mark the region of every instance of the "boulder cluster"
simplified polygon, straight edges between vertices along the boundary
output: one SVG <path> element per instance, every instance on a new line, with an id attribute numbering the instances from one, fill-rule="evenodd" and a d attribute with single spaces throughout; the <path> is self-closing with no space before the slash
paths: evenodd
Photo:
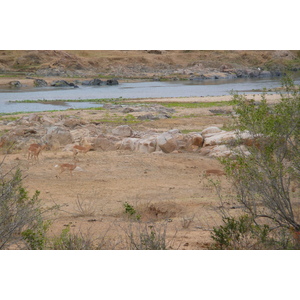
<path id="1" fill-rule="evenodd" d="M 32 143 L 37 142 L 46 142 L 53 149 L 69 150 L 76 144 L 93 144 L 93 150 L 105 151 L 124 150 L 146 153 L 162 152 L 167 153 L 196 152 L 202 155 L 213 157 L 231 156 L 235 155 L 237 151 L 242 151 L 247 154 L 247 149 L 245 145 L 251 144 L 251 135 L 247 132 L 225 131 L 217 127 L 208 127 L 201 131 L 197 132 L 182 133 L 179 129 L 174 129 L 164 132 L 159 132 L 154 130 L 144 131 L 134 131 L 129 125 L 122 125 L 111 128 L 107 128 L 103 124 L 87 122 L 77 116 L 71 117 L 62 116 L 54 117 L 49 117 L 45 115 L 40 116 L 36 114 L 22 117 L 18 120 L 4 123 L 2 123 L 7 129 L 7 133 L 2 136 L 3 140 L 9 141 L 14 143 L 16 149 L 22 150 Z"/>
<path id="2" fill-rule="evenodd" d="M 68 82 L 64 80 L 59 80 L 53 81 L 50 85 L 50 86 L 59 87 L 65 87 L 70 86 L 76 88 L 78 88 L 78 85 L 88 86 L 92 86 L 111 85 L 117 85 L 119 84 L 117 80 L 115 79 L 110 79 L 105 81 L 105 82 L 99 79 L 95 78 L 96 79 L 89 80 L 79 81 L 81 80 L 76 80 L 73 82 Z M 35 80 L 35 85 L 37 81 L 38 80 Z"/>
<path id="3" fill-rule="evenodd" d="M 118 80 L 114 79 L 109 79 L 105 81 L 95 78 L 96 79 L 88 80 L 76 80 L 73 82 L 69 82 L 65 80 L 58 80 L 52 81 L 49 85 L 52 87 L 70 87 L 77 88 L 80 86 L 78 85 L 87 86 L 93 86 L 108 85 L 110 86 L 119 84 Z M 35 87 L 44 87 L 48 86 L 48 83 L 43 79 L 36 79 L 29 77 L 26 78 L 30 79 L 34 79 L 33 83 Z M 13 81 L 9 82 L 10 87 L 15 87 L 19 88 L 23 86 L 20 81 Z"/>

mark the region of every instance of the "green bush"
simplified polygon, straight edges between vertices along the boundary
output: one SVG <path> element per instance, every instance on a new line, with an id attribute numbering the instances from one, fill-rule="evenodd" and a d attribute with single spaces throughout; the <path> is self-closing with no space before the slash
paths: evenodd
<path id="1" fill-rule="evenodd" d="M 214 241 L 212 248 L 224 250 L 225 249 L 257 249 L 265 246 L 269 237 L 270 231 L 269 226 L 265 225 L 260 226 L 254 223 L 252 218 L 247 215 L 243 215 L 237 218 L 229 217 L 224 217 L 223 220 L 224 225 L 218 227 L 214 227 L 211 236 Z"/>
<path id="2" fill-rule="evenodd" d="M 251 216 L 243 215 L 236 218 L 232 217 L 223 217 L 223 225 L 218 227 L 214 227 L 211 236 L 214 242 L 211 246 L 211 249 L 218 250 L 296 250 L 300 249 L 300 241 L 298 231 L 295 235 L 295 230 L 280 227 L 272 229 L 267 224 L 257 224 Z"/>
<path id="3" fill-rule="evenodd" d="M 233 218 L 227 213 L 223 211 L 223 225 L 213 229 L 211 237 L 214 241 L 213 248 L 218 249 L 300 249 L 300 216 L 296 206 L 299 201 L 299 193 L 294 188 L 300 184 L 300 88 L 294 84 L 290 77 L 285 77 L 282 82 L 282 91 L 278 102 L 271 104 L 267 102 L 265 93 L 261 97 L 261 101 L 257 102 L 253 100 L 246 99 L 245 95 L 234 94 L 233 97 L 235 102 L 233 122 L 233 126 L 237 133 L 247 131 L 251 136 L 246 140 L 241 139 L 232 145 L 236 154 L 234 158 L 221 158 L 220 161 L 223 165 L 227 175 L 231 182 L 236 198 L 245 214 L 237 218 Z M 246 153 L 242 147 L 246 147 Z"/>
<path id="4" fill-rule="evenodd" d="M 135 219 L 139 221 L 141 219 L 141 215 L 137 213 L 137 212 L 134 207 L 127 202 L 126 201 L 123 205 L 125 210 L 125 214 L 129 216 L 131 218 Z"/>
<path id="5" fill-rule="evenodd" d="M 32 197 L 29 197 L 28 193 L 22 185 L 22 177 L 20 169 L 16 169 L 15 171 L 11 170 L 9 172 L 0 174 L 0 249 L 7 249 L 11 248 L 16 249 L 23 248 L 26 241 L 26 235 L 29 240 L 34 240 L 33 236 L 40 224 L 42 216 L 45 211 L 42 209 L 39 198 L 40 191 L 36 191 Z M 38 242 L 39 245 L 35 245 L 34 248 L 40 248 L 41 244 L 42 243 Z M 0 166 L 2 168 L 3 161 Z M 26 232 L 23 235 L 22 232 Z"/>
<path id="6" fill-rule="evenodd" d="M 280 102 L 270 105 L 267 101 L 264 93 L 259 103 L 247 99 L 242 95 L 233 95 L 236 102 L 234 123 L 238 132 L 248 131 L 251 137 L 248 142 L 244 143 L 247 148 L 248 152 L 235 150 L 237 154 L 235 159 L 229 158 L 220 159 L 235 189 L 238 201 L 253 220 L 258 219 L 273 228 L 278 227 L 287 229 L 292 228 L 296 232 L 300 232 L 300 217 L 295 210 L 296 196 L 291 191 L 291 184 L 299 185 L 300 179 L 300 88 L 294 85 L 293 81 L 287 77 L 282 82 L 284 90 L 280 95 Z"/>
<path id="7" fill-rule="evenodd" d="M 22 236 L 24 240 L 27 244 L 27 248 L 31 250 L 42 250 L 46 249 L 47 243 L 47 239 L 46 234 L 52 222 L 48 221 L 44 221 L 40 218 L 34 227 L 26 230 L 22 232 Z"/>

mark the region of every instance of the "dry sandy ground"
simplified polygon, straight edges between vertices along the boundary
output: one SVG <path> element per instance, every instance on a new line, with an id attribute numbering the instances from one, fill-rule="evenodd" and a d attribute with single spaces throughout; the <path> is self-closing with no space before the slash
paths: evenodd
<path id="1" fill-rule="evenodd" d="M 221 204 L 215 189 L 208 178 L 203 177 L 203 171 L 209 169 L 222 169 L 220 163 L 215 159 L 203 156 L 198 152 L 169 153 L 155 153 L 147 154 L 128 151 L 90 151 L 85 154 L 79 154 L 77 165 L 83 170 L 74 172 L 73 176 L 66 172 L 57 177 L 58 171 L 55 165 L 63 163 L 72 163 L 72 153 L 60 150 L 55 151 L 49 150 L 42 152 L 39 162 L 28 161 L 26 155 L 26 148 L 22 151 L 7 155 L 3 167 L 9 168 L 18 164 L 23 171 L 25 186 L 32 195 L 36 189 L 42 192 L 40 196 L 45 205 L 59 204 L 61 208 L 56 214 L 51 216 L 53 223 L 49 234 L 58 234 L 69 224 L 72 231 L 92 234 L 93 238 L 104 238 L 107 243 L 105 248 L 111 249 L 115 248 L 122 249 L 129 247 L 126 241 L 126 233 L 131 225 L 138 226 L 139 223 L 129 219 L 125 212 L 124 206 L 125 202 L 133 206 L 141 216 L 142 226 L 153 226 L 152 221 L 158 226 L 167 224 L 167 235 L 168 249 L 207 249 L 212 241 L 210 236 L 212 227 L 222 223 L 219 209 Z M 146 121 L 130 125 L 133 130 L 145 131 L 150 129 L 162 132 L 176 128 L 180 130 L 200 131 L 209 126 L 217 126 L 222 127 L 230 123 L 230 117 L 226 115 L 215 115 L 206 108 L 176 108 L 175 118 Z M 85 120 L 90 121 L 105 115 L 107 111 L 68 110 L 57 112 L 45 112 L 40 114 L 55 115 L 75 115 Z M 209 178 L 221 182 L 224 188 L 223 193 L 225 200 L 223 204 L 233 215 L 239 211 L 231 192 L 230 187 L 224 176 L 220 177 L 214 177 Z M 224 101 L 231 100 L 224 97 L 200 97 L 192 101 Z M 160 102 L 165 101 L 175 101 L 174 97 L 169 99 L 156 99 Z M 176 98 L 176 101 L 191 101 L 190 98 Z M 103 127 L 115 127 L 118 125 L 102 124 Z M 229 105 L 221 108 L 230 109 Z M 79 208 L 80 203 L 84 209 Z"/>
<path id="2" fill-rule="evenodd" d="M 133 99 L 129 101 L 131 102 L 138 102 L 136 103 L 145 102 L 196 102 L 209 102 L 224 101 L 228 101 L 232 100 L 232 96 L 230 95 L 225 95 L 223 96 L 210 96 L 198 97 L 194 97 L 174 98 L 176 97 L 170 98 L 160 98 L 142 99 L 135 100 Z M 274 102 L 280 99 L 280 95 L 276 94 L 270 94 L 265 96 L 267 101 L 270 102 L 268 103 Z M 256 94 L 254 95 L 250 94 L 245 96 L 246 99 L 253 99 L 259 101 L 261 98 L 260 94 Z"/>
<path id="3" fill-rule="evenodd" d="M 45 205 L 59 204 L 63 207 L 56 215 L 51 230 L 54 234 L 58 234 L 66 225 L 70 224 L 72 229 L 84 232 L 88 230 L 101 237 L 109 229 L 106 238 L 121 242 L 124 238 L 124 230 L 130 223 L 124 212 L 124 203 L 127 202 L 135 208 L 141 216 L 142 222 L 168 222 L 168 242 L 171 247 L 177 249 L 206 249 L 210 242 L 210 229 L 221 221 L 217 209 L 220 203 L 214 188 L 203 176 L 203 171 L 207 169 L 221 169 L 217 160 L 199 156 L 199 153 L 147 154 L 123 151 L 102 152 L 92 151 L 86 155 L 82 154 L 77 165 L 81 167 L 84 171 L 75 171 L 72 177 L 68 172 L 63 173 L 57 178 L 58 171 L 54 166 L 58 163 L 72 163 L 71 154 L 59 152 L 56 155 L 46 150 L 41 157 L 39 163 L 28 162 L 23 155 L 13 154 L 8 156 L 6 163 L 10 166 L 19 163 L 25 176 L 24 184 L 31 194 L 37 189 L 41 192 L 41 197 Z M 86 207 L 87 212 L 83 213 L 79 210 L 78 200 Z M 235 205 L 228 202 L 228 208 Z M 224 178 L 219 178 L 224 182 Z"/>
<path id="4" fill-rule="evenodd" d="M 42 192 L 40 196 L 45 205 L 60 204 L 62 208 L 55 217 L 51 231 L 57 234 L 67 225 L 71 224 L 72 229 L 84 232 L 88 230 L 101 237 L 109 228 L 110 230 L 105 238 L 120 241 L 124 233 L 123 228 L 127 228 L 130 222 L 125 214 L 124 203 L 127 202 L 135 208 L 141 216 L 142 222 L 168 222 L 168 242 L 172 248 L 181 249 L 202 249 L 207 247 L 210 242 L 210 229 L 221 221 L 215 210 L 220 204 L 217 196 L 212 186 L 210 186 L 208 180 L 203 178 L 203 171 L 207 169 L 220 169 L 219 163 L 213 159 L 202 157 L 197 153 L 181 153 L 167 154 L 159 153 L 147 154 L 125 151 L 115 151 L 107 152 L 91 151 L 85 155 L 81 155 L 77 164 L 84 171 L 75 171 L 72 177 L 68 172 L 63 173 L 57 178 L 58 171 L 54 166 L 59 163 L 72 163 L 71 153 L 58 152 L 56 155 L 46 150 L 41 157 L 39 163 L 28 162 L 24 156 L 19 154 L 12 154 L 7 158 L 6 163 L 11 166 L 19 162 L 25 176 L 24 184 L 31 194 L 37 189 Z M 86 214 L 79 211 L 78 200 L 86 207 Z"/>

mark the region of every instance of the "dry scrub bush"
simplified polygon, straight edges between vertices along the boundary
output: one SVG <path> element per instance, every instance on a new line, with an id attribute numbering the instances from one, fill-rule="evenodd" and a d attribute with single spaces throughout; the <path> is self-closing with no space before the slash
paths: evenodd
<path id="1" fill-rule="evenodd" d="M 247 100 L 244 96 L 234 95 L 236 103 L 234 120 L 236 127 L 240 132 L 246 130 L 251 134 L 252 143 L 248 143 L 246 147 L 250 154 L 246 155 L 242 150 L 233 158 L 225 158 L 220 160 L 224 166 L 227 175 L 231 182 L 236 194 L 236 198 L 255 226 L 268 226 L 272 232 L 272 238 L 282 239 L 282 236 L 293 236 L 300 232 L 300 218 L 295 212 L 295 208 L 299 201 L 299 197 L 295 198 L 291 192 L 291 182 L 299 183 L 300 177 L 300 88 L 295 86 L 289 78 L 284 78 L 283 83 L 284 91 L 281 95 L 280 102 L 273 105 L 268 105 L 264 93 L 259 104 L 251 100 Z M 281 248 L 290 247 L 290 243 L 283 242 Z"/>
<path id="2" fill-rule="evenodd" d="M 126 249 L 133 250 L 166 250 L 167 248 L 166 236 L 167 232 L 167 222 L 163 223 L 134 222 L 130 222 L 127 228 L 124 229 L 126 237 L 125 236 Z"/>
<path id="3" fill-rule="evenodd" d="M 85 199 L 83 199 L 81 195 L 77 195 L 77 198 L 75 204 L 76 205 L 75 210 L 76 211 L 75 216 L 78 217 L 90 217 L 95 216 L 96 210 L 96 203 L 94 199 L 89 199 L 91 200 Z"/>
<path id="4" fill-rule="evenodd" d="M 2 139 L 0 150 L 0 153 L 6 155 L 6 154 L 10 154 L 13 153 L 15 147 L 15 143 L 14 141 L 10 141 L 5 139 Z"/>
<path id="5" fill-rule="evenodd" d="M 126 226 L 121 228 L 125 235 L 124 248 L 128 250 L 166 250 L 168 247 L 166 239 L 167 239 L 167 228 L 168 222 L 146 222 L 141 221 L 144 217 L 134 207 L 127 202 L 123 204 L 124 208 L 124 212 L 128 217 Z M 147 212 L 147 210 L 143 212 Z"/>
<path id="6" fill-rule="evenodd" d="M 181 220 L 182 226 L 185 229 L 189 228 L 194 219 L 195 215 L 191 216 L 183 216 Z"/>

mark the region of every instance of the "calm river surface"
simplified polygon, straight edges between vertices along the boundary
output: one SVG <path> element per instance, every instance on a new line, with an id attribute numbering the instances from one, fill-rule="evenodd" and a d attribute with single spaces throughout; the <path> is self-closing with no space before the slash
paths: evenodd
<path id="1" fill-rule="evenodd" d="M 79 88 L 60 88 L 50 87 L 36 88 L 4 89 L 0 90 L 0 113 L 10 113 L 22 111 L 26 112 L 33 111 L 60 110 L 71 108 L 78 108 L 97 107 L 102 105 L 91 102 L 73 102 L 48 104 L 32 103 L 14 103 L 9 101 L 24 100 L 80 100 L 106 98 L 149 98 L 172 97 L 214 96 L 228 95 L 233 90 L 241 93 L 250 94 L 258 93 L 252 90 L 267 88 L 267 89 L 281 86 L 281 78 L 277 77 L 276 78 L 254 79 L 212 80 L 196 81 L 152 82 L 121 83 L 115 86 L 79 86 Z M 300 84 L 300 78 L 294 80 L 295 84 Z"/>

